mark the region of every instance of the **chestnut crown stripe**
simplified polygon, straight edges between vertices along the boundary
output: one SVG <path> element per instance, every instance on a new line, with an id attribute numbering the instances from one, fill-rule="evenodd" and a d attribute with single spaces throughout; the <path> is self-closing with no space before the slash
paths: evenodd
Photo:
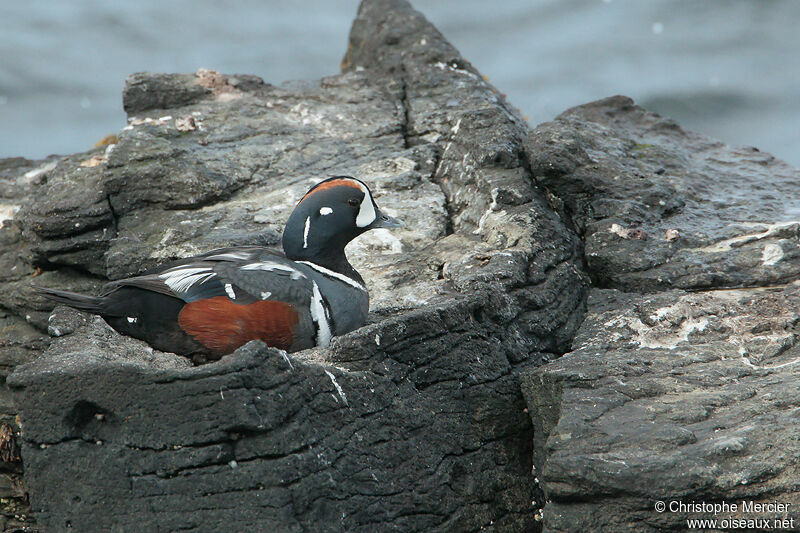
<path id="1" fill-rule="evenodd" d="M 320 191 L 341 186 L 346 186 L 358 189 L 363 191 L 364 187 L 359 183 L 354 180 L 340 178 L 342 179 L 334 179 L 323 182 L 308 191 L 298 203 L 299 205 L 307 198 L 313 194 Z"/>

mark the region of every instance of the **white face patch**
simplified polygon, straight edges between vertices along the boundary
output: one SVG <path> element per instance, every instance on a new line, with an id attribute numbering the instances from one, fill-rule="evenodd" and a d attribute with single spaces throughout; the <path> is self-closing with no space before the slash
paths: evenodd
<path id="1" fill-rule="evenodd" d="M 127 321 L 130 323 L 136 323 L 138 319 L 136 318 L 138 317 L 127 317 Z"/>
<path id="2" fill-rule="evenodd" d="M 329 207 L 326 206 L 321 208 L 320 207 L 319 214 L 322 216 L 328 215 L 332 213 L 333 213 L 333 209 Z"/>
<path id="3" fill-rule="evenodd" d="M 236 299 L 236 295 L 231 283 L 227 283 L 223 286 L 226 292 L 230 299 L 234 300 Z"/>
<path id="4" fill-rule="evenodd" d="M 308 236 L 310 229 L 310 217 L 307 217 L 305 223 L 303 238 L 303 248 L 307 248 L 308 246 Z"/>
<path id="5" fill-rule="evenodd" d="M 265 291 L 260 293 L 260 296 L 262 300 L 266 300 L 270 297 L 272 293 L 267 291 Z"/>
<path id="6" fill-rule="evenodd" d="M 368 188 L 359 182 L 357 182 L 359 186 L 364 194 L 356 220 L 357 227 L 362 228 L 367 226 L 374 222 L 377 217 L 371 194 Z"/>
<path id="7" fill-rule="evenodd" d="M 313 290 L 310 307 L 310 311 L 312 319 L 317 326 L 316 345 L 325 347 L 329 345 L 332 335 L 326 307 L 323 299 L 316 282 L 312 282 L 313 286 Z"/>

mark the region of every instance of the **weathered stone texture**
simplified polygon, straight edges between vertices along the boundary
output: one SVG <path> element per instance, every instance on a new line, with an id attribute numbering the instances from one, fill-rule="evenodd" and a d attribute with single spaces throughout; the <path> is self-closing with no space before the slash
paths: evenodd
<path id="1" fill-rule="evenodd" d="M 800 524 L 797 458 L 798 352 L 798 221 L 800 206 L 800 172 L 753 148 L 735 148 L 680 129 L 675 123 L 636 107 L 628 98 L 616 97 L 574 108 L 533 131 L 527 143 L 534 175 L 555 199 L 554 203 L 584 237 L 587 266 L 598 288 L 591 290 L 587 314 L 569 353 L 548 365 L 523 372 L 522 386 L 534 426 L 534 464 L 547 500 L 543 520 L 545 532 L 683 530 L 688 518 L 715 518 L 711 513 L 655 512 L 656 501 L 739 503 L 739 512 L 719 514 L 716 518 L 763 519 L 788 518 Z M 789 513 L 743 513 L 741 501 L 790 503 Z"/>
<path id="2" fill-rule="evenodd" d="M 15 371 L 0 395 L 0 420 L 11 422 L 21 408 L 26 480 L 39 524 L 47 531 L 226 531 L 276 529 L 291 531 L 651 531 L 684 529 L 688 518 L 709 515 L 654 511 L 655 501 L 778 501 L 793 504 L 786 516 L 800 522 L 797 482 L 797 332 L 800 176 L 796 170 L 753 148 L 734 148 L 693 133 L 618 96 L 579 106 L 530 131 L 516 110 L 418 13 L 402 0 L 365 0 L 359 9 L 339 76 L 275 86 L 249 75 L 226 75 L 203 69 L 193 74 L 134 74 L 122 95 L 130 118 L 114 146 L 38 162 L 15 159 L 0 162 L 0 236 L 0 373 Z M 254 342 L 215 363 L 197 366 L 114 332 L 101 320 L 49 305 L 32 294 L 29 283 L 92 291 L 108 280 L 137 274 L 162 262 L 219 247 L 240 244 L 277 245 L 285 221 L 298 198 L 317 180 L 345 173 L 369 182 L 382 208 L 407 222 L 402 231 L 372 231 L 349 246 L 349 255 L 372 291 L 369 325 L 334 340 L 329 348 L 286 354 Z M 741 512 L 737 518 L 774 518 Z M 5 472 L 20 474 L 16 461 Z"/>
<path id="3" fill-rule="evenodd" d="M 796 169 L 755 148 L 729 146 L 696 133 L 683 131 L 676 123 L 638 107 L 627 97 L 614 97 L 570 109 L 551 122 L 537 126 L 526 144 L 531 167 L 539 183 L 557 196 L 584 240 L 587 264 L 597 285 L 631 291 L 763 286 L 790 282 L 800 276 L 800 247 L 796 246 L 800 228 L 800 182 Z"/>

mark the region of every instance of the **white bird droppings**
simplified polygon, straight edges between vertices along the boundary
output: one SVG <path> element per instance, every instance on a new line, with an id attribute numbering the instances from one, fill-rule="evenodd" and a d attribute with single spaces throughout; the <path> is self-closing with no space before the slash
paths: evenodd
<path id="1" fill-rule="evenodd" d="M 39 176 L 56 168 L 58 162 L 51 162 L 35 169 L 29 171 L 24 174 L 23 177 L 28 180 L 31 180 Z"/>
<path id="2" fill-rule="evenodd" d="M 19 205 L 4 204 L 0 204 L 0 224 L 5 220 L 9 220 L 13 219 L 17 212 L 19 211 L 20 207 Z"/>
<path id="3" fill-rule="evenodd" d="M 338 383 L 334 375 L 329 371 L 325 369 L 325 373 L 327 374 L 335 388 L 339 396 L 342 400 L 345 405 L 349 405 L 345 394 L 342 388 Z"/>
<path id="4" fill-rule="evenodd" d="M 283 350 L 280 350 L 280 353 L 285 362 L 287 363 L 291 371 L 292 369 L 293 371 L 293 365 L 291 361 L 288 356 L 287 352 Z"/>
<path id="5" fill-rule="evenodd" d="M 784 253 L 782 248 L 779 244 L 773 243 L 768 243 L 764 248 L 762 254 L 762 264 L 766 266 L 774 265 L 778 262 L 784 257 Z"/>

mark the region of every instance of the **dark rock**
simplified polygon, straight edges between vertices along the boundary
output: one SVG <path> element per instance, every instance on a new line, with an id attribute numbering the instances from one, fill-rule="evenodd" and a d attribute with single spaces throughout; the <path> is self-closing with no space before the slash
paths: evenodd
<path id="1" fill-rule="evenodd" d="M 796 393 L 796 371 L 800 356 L 796 342 L 800 288 L 795 282 L 783 289 L 742 289 L 696 293 L 673 291 L 643 296 L 611 290 L 593 290 L 587 316 L 574 342 L 574 351 L 537 370 L 523 373 L 522 386 L 535 427 L 534 463 L 548 502 L 544 512 L 545 531 L 656 531 L 685 529 L 687 518 L 713 518 L 710 513 L 655 512 L 656 501 L 709 502 L 776 501 L 790 504 L 788 513 L 730 513 L 716 517 L 763 518 L 790 517 L 800 524 L 800 502 L 794 485 L 799 473 L 795 459 L 800 450 L 794 418 L 800 402 Z"/>
<path id="2" fill-rule="evenodd" d="M 156 529 L 247 530 L 258 524 L 277 523 L 284 529 L 374 530 L 392 527 L 406 530 L 445 529 L 475 529 L 494 520 L 498 527 L 516 529 L 531 518 L 529 501 L 509 496 L 529 493 L 530 447 L 527 421 L 515 374 L 505 354 L 509 347 L 497 342 L 503 326 L 478 319 L 482 304 L 467 301 L 415 311 L 411 317 L 374 325 L 361 333 L 340 338 L 330 354 L 321 352 L 287 355 L 254 342 L 216 364 L 169 369 L 184 358 L 142 350 L 139 341 L 117 338 L 99 319 L 80 335 L 67 336 L 72 346 L 54 345 L 51 351 L 15 374 L 11 384 L 25 387 L 24 408 L 27 477 L 39 523 L 49 529 L 62 529 L 68 520 L 79 531 L 126 530 L 147 522 Z M 69 490 L 53 480 L 61 476 L 71 480 Z M 50 397 L 57 397 L 62 408 L 54 410 Z"/>
<path id="3" fill-rule="evenodd" d="M 548 206 L 546 194 L 533 182 L 524 148 L 527 126 L 517 113 L 422 16 L 403 1 L 365 1 L 353 26 L 343 74 L 312 82 L 271 86 L 256 78 L 205 71 L 190 75 L 133 75 L 123 95 L 130 120 L 112 147 L 64 158 L 31 191 L 16 220 L 18 256 L 27 273 L 43 268 L 38 284 L 86 290 L 168 260 L 231 244 L 275 244 L 292 207 L 308 186 L 330 175 L 350 174 L 368 181 L 383 209 L 407 222 L 400 231 L 375 230 L 358 239 L 347 251 L 372 292 L 370 325 L 335 340 L 330 348 L 287 355 L 254 342 L 216 363 L 190 368 L 186 360 L 116 334 L 102 321 L 60 308 L 48 319 L 49 306 L 28 289 L 29 277 L 14 278 L 0 304 L 55 337 L 44 355 L 9 377 L 22 413 L 26 479 L 39 524 L 46 530 L 198 530 L 385 530 L 424 531 L 537 529 L 535 500 L 542 500 L 531 478 L 532 428 L 519 387 L 518 372 L 556 357 L 567 348 L 582 319 L 588 282 L 577 237 Z"/>
<path id="4" fill-rule="evenodd" d="M 800 522 L 800 501 L 796 491 L 798 442 L 795 426 L 798 321 L 798 225 L 800 173 L 767 154 L 746 148 L 733 148 L 680 129 L 675 123 L 637 107 L 627 98 L 615 97 L 574 108 L 533 131 L 526 145 L 532 170 L 540 184 L 548 189 L 552 205 L 584 236 L 587 265 L 599 289 L 592 290 L 586 318 L 572 342 L 572 351 L 552 363 L 522 372 L 522 387 L 534 427 L 534 466 L 546 499 L 543 519 L 544 531 L 654 531 L 686 529 L 688 518 L 789 519 L 796 524 L 775 527 L 795 530 Z M 687 510 L 656 512 L 656 503 L 736 503 L 739 510 L 717 514 Z M 741 503 L 776 502 L 789 505 L 778 512 L 747 512 Z"/>
<path id="5" fill-rule="evenodd" d="M 192 74 L 177 75 L 169 74 L 153 74 L 144 72 L 129 75 L 123 91 L 123 108 L 129 114 L 137 113 L 154 109 L 169 109 L 184 106 L 202 99 L 212 97 L 212 88 L 199 83 L 199 76 Z"/>
<path id="6" fill-rule="evenodd" d="M 36 187 L 56 165 L 57 157 L 52 156 L 42 161 L 33 161 L 22 158 L 0 159 L 0 285 L 4 289 L 0 298 L 0 527 L 5 531 L 24 530 L 30 511 L 25 492 L 19 446 L 20 442 L 17 409 L 5 380 L 16 366 L 32 361 L 38 356 L 46 345 L 46 337 L 30 325 L 26 319 L 36 312 L 17 307 L 19 314 L 9 310 L 14 291 L 13 284 L 27 278 L 35 271 L 24 251 L 28 248 L 23 243 L 21 227 L 16 219 L 20 209 Z"/>
<path id="7" fill-rule="evenodd" d="M 800 276 L 800 249 L 795 245 L 800 231 L 797 200 L 800 196 L 800 183 L 797 170 L 768 154 L 751 148 L 737 148 L 682 129 L 673 121 L 648 112 L 624 97 L 614 97 L 568 110 L 552 121 L 535 128 L 526 145 L 531 169 L 539 183 L 557 197 L 585 241 L 586 260 L 591 274 L 599 286 L 630 291 L 654 291 L 672 288 L 693 289 L 764 286 L 785 283 Z M 650 237 L 646 239 L 625 237 L 632 231 L 642 231 Z M 679 240 L 667 234 L 668 230 L 678 230 Z"/>

